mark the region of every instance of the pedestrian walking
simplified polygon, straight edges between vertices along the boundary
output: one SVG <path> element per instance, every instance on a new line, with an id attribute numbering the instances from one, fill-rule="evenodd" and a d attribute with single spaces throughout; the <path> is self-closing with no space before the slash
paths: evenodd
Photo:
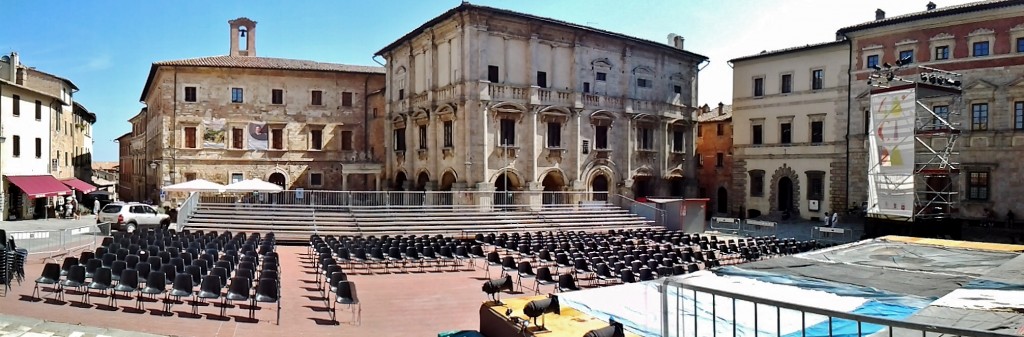
<path id="1" fill-rule="evenodd" d="M 825 212 L 823 222 L 824 222 L 823 227 L 831 227 L 831 219 L 830 214 L 829 212 Z"/>
<path id="2" fill-rule="evenodd" d="M 100 201 L 98 200 L 94 200 L 93 213 L 94 215 L 98 216 L 100 209 Z"/>
<path id="3" fill-rule="evenodd" d="M 838 212 L 834 212 L 832 213 L 831 222 L 831 226 L 833 227 L 837 227 L 838 225 L 839 220 L 838 216 Z"/>

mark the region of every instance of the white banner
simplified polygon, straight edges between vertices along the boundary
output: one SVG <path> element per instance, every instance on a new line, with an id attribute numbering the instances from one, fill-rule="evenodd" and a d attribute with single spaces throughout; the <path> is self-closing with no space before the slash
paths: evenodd
<path id="1" fill-rule="evenodd" d="M 914 211 L 915 193 L 914 189 L 915 155 L 915 110 L 916 106 L 915 89 L 912 88 L 875 94 L 871 96 L 870 116 L 872 129 L 869 135 L 869 170 L 868 213 L 911 218 Z"/>

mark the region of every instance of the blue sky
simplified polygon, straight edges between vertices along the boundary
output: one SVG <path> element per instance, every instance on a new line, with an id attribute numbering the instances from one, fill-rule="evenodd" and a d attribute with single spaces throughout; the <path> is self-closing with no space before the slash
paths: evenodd
<path id="1" fill-rule="evenodd" d="M 5 3 L 4 23 L 11 27 L 0 41 L 0 53 L 19 52 L 23 64 L 70 79 L 81 89 L 74 98 L 99 116 L 95 128 L 94 161 L 117 161 L 117 144 L 111 140 L 130 130 L 127 120 L 143 106 L 137 101 L 152 62 L 226 54 L 228 50 L 228 20 L 243 16 L 257 21 L 257 55 L 262 56 L 303 59 L 349 64 L 374 65 L 371 54 L 419 25 L 459 4 L 460 0 L 328 1 L 213 1 L 15 0 Z M 927 0 L 884 1 L 880 0 L 837 1 L 833 0 L 636 0 L 628 1 L 600 0 L 510 1 L 478 0 L 473 2 L 591 26 L 664 43 L 669 32 L 685 36 L 685 49 L 710 57 L 711 62 L 700 74 L 699 103 L 713 105 L 731 102 L 731 72 L 726 60 L 759 52 L 833 40 L 836 29 L 874 19 L 875 8 L 882 8 L 891 16 L 924 10 Z M 941 7 L 968 2 L 961 0 L 933 0 Z"/>

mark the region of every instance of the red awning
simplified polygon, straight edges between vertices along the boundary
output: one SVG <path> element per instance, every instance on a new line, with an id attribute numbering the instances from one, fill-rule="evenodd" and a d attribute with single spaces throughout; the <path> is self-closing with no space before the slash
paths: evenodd
<path id="1" fill-rule="evenodd" d="M 40 198 L 56 196 L 69 195 L 72 191 L 65 185 L 51 175 L 38 175 L 36 176 L 7 176 L 8 181 L 18 187 L 31 198 Z"/>
<path id="2" fill-rule="evenodd" d="M 68 179 L 61 180 L 62 183 L 73 189 L 83 193 L 89 193 L 94 191 L 98 188 L 88 183 L 75 178 L 70 178 Z"/>

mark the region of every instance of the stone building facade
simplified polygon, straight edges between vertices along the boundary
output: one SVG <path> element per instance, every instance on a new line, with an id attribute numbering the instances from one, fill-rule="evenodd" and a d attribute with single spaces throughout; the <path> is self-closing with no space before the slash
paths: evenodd
<path id="1" fill-rule="evenodd" d="M 769 52 L 733 59 L 733 95 L 734 155 L 732 199 L 736 208 L 744 207 L 749 217 L 761 214 L 783 214 L 806 219 L 820 218 L 827 212 L 844 209 L 845 200 L 842 196 L 845 172 L 838 170 L 845 162 L 845 147 L 848 76 L 848 45 L 844 40 Z"/>
<path id="2" fill-rule="evenodd" d="M 120 200 L 127 200 L 129 201 L 138 200 L 137 195 L 136 178 L 142 174 L 136 172 L 135 163 L 137 160 L 131 150 L 133 134 L 129 132 L 115 139 L 118 144 L 119 160 L 117 170 L 117 189 L 116 193 Z"/>
<path id="3" fill-rule="evenodd" d="M 959 218 L 981 219 L 989 208 L 1002 220 L 1009 210 L 1022 215 L 1021 197 L 1024 193 L 1024 186 L 1008 182 L 1021 181 L 1024 168 L 1024 74 L 1024 1 L 988 1 L 944 8 L 928 7 L 925 11 L 886 18 L 881 9 L 876 14 L 876 20 L 840 29 L 836 35 L 849 41 L 853 49 L 849 61 L 851 65 L 850 113 L 848 117 L 850 141 L 848 199 L 852 205 L 867 201 L 867 154 L 866 139 L 871 86 L 866 83 L 874 65 L 894 64 L 897 59 L 909 56 L 912 63 L 897 74 L 912 81 L 918 78 L 918 65 L 962 74 L 962 95 L 959 102 L 952 97 L 924 100 L 924 104 L 938 111 L 947 111 L 949 122 L 962 131 L 958 147 L 961 171 L 955 185 L 960 193 Z"/>
<path id="4" fill-rule="evenodd" d="M 198 178 L 224 184 L 247 179 L 257 178 L 280 185 L 286 189 L 377 190 L 384 151 L 380 134 L 369 133 L 375 124 L 383 123 L 383 105 L 372 106 L 372 101 L 380 105 L 384 79 L 383 68 L 256 56 L 256 22 L 245 18 L 230 21 L 230 55 L 158 62 L 153 64 L 140 99 L 147 107 L 132 123 L 141 121 L 143 125 L 137 128 L 145 153 L 136 164 L 144 171 L 144 187 L 135 199 L 156 201 L 161 187 Z"/>
<path id="5" fill-rule="evenodd" d="M 728 216 L 737 214 L 740 204 L 735 202 L 730 198 L 733 175 L 733 141 L 734 133 L 732 119 L 732 106 L 719 103 L 717 107 L 712 108 L 705 104 L 697 112 L 696 150 L 695 155 L 698 185 L 698 197 L 710 199 L 707 216 L 719 215 Z"/>
<path id="6" fill-rule="evenodd" d="M 659 195 L 695 195 L 692 124 L 698 67 L 707 58 L 683 49 L 681 36 L 666 45 L 532 15 L 463 3 L 403 36 L 378 52 L 387 63 L 387 133 L 385 172 L 391 190 L 479 191 L 482 203 L 491 202 L 486 195 L 494 191 L 520 191 L 539 199 L 542 191 L 568 191 L 623 194 L 635 197 Z"/>

